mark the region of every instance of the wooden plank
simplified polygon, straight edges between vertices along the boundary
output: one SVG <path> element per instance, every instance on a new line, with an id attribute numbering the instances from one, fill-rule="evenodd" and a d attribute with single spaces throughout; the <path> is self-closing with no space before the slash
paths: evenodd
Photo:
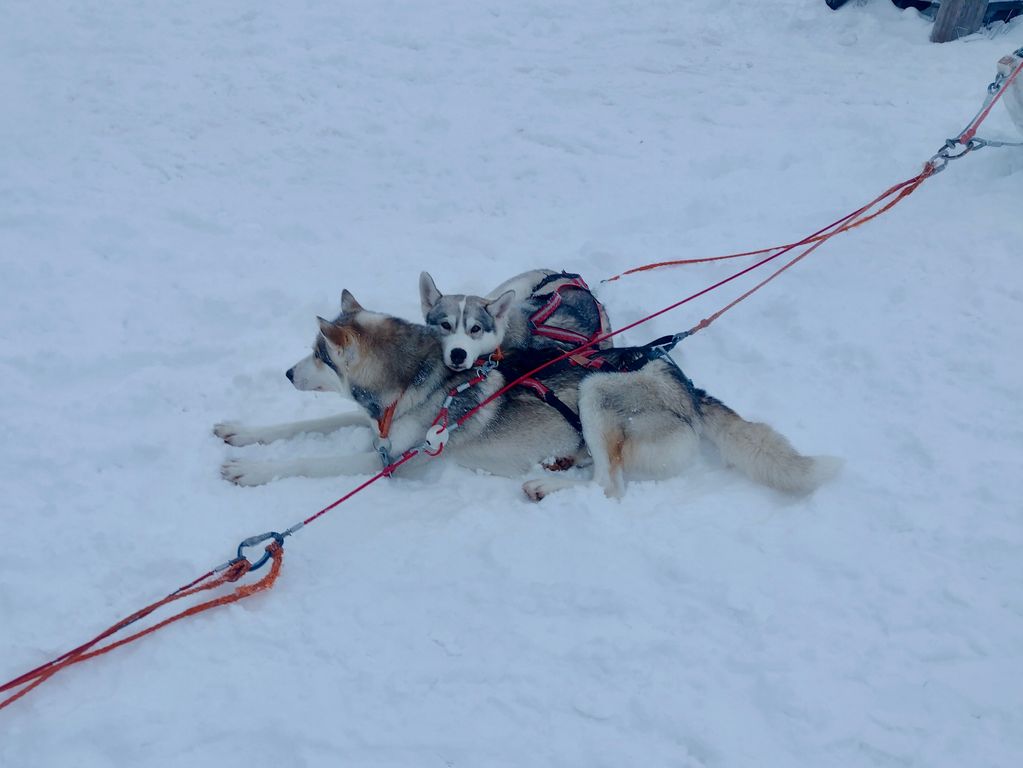
<path id="1" fill-rule="evenodd" d="M 948 42 L 973 33 L 979 30 L 986 12 L 989 0 L 943 0 L 940 6 L 930 38 L 932 42 Z"/>

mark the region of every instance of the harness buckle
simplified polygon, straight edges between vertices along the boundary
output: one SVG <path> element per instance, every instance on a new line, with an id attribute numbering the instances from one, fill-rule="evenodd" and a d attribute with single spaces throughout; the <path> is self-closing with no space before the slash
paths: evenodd
<path id="1" fill-rule="evenodd" d="M 476 366 L 475 372 L 478 377 L 485 378 L 489 375 L 489 373 L 498 367 L 499 363 L 503 358 L 503 354 L 499 348 L 488 356 L 487 360 Z"/>
<path id="2" fill-rule="evenodd" d="M 391 465 L 392 461 L 391 453 L 390 453 L 392 445 L 390 439 L 386 437 L 377 437 L 374 442 L 374 447 L 381 459 L 383 467 L 385 468 Z"/>

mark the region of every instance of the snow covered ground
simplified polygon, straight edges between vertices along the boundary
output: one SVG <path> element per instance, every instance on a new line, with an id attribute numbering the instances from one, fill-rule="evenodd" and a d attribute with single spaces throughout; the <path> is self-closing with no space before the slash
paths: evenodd
<path id="1" fill-rule="evenodd" d="M 880 0 L 831 12 L 817 0 L 493 2 L 53 2 L 5 4 L 0 34 L 0 461 L 4 538 L 0 564 L 0 681 L 41 663 L 228 557 L 240 538 L 296 521 L 350 489 L 353 481 L 294 479 L 242 490 L 219 479 L 225 457 L 321 455 L 368 442 L 364 433 L 304 437 L 292 443 L 232 450 L 209 434 L 216 420 L 285 421 L 351 407 L 330 396 L 296 393 L 282 375 L 313 341 L 316 314 L 332 315 L 344 286 L 368 306 L 416 318 L 418 271 L 430 268 L 442 289 L 480 291 L 523 269 L 544 266 L 580 271 L 593 282 L 637 263 L 731 252 L 789 241 L 827 224 L 910 174 L 975 112 L 999 56 L 1023 44 L 1023 20 L 998 37 L 929 45 L 927 22 Z M 989 149 L 954 164 L 886 217 L 836 240 L 677 351 L 694 380 L 748 417 L 771 422 L 804 451 L 844 456 L 845 473 L 810 499 L 793 500 L 754 485 L 706 456 L 675 481 L 633 484 L 620 504 L 587 487 L 528 504 L 515 480 L 486 477 L 438 462 L 430 480 L 381 482 L 288 541 L 284 573 L 274 591 L 185 622 L 119 652 L 65 672 L 0 714 L 0 763 L 4 768 L 206 766 L 760 766 L 973 768 L 1023 765 L 1023 286 L 1021 274 L 1023 151 Z M 647 274 L 600 289 L 619 326 L 732 272 L 735 263 Z M 734 284 L 628 335 L 635 343 L 690 326 L 742 291 Z M 1011 124 L 1000 106 L 982 133 L 1010 136 Z"/>

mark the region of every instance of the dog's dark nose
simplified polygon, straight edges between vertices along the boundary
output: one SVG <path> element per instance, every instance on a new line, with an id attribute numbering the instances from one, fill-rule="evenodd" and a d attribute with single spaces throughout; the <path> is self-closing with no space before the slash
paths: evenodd
<path id="1" fill-rule="evenodd" d="M 452 364 L 457 365 L 463 364 L 467 357 L 467 353 L 464 349 L 458 348 L 454 348 L 449 353 Z"/>
<path id="2" fill-rule="evenodd" d="M 293 383 L 294 383 L 294 368 L 291 368 L 286 371 L 286 375 L 287 379 Z"/>

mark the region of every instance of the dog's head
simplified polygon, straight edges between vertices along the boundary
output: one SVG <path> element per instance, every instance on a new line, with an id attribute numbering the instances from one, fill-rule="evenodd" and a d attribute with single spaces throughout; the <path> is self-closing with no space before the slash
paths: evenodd
<path id="1" fill-rule="evenodd" d="M 313 352 L 287 371 L 286 376 L 298 390 L 337 392 L 353 399 L 374 415 L 378 402 L 394 402 L 421 370 L 424 360 L 436 360 L 440 353 L 439 341 L 432 331 L 399 318 L 364 309 L 350 292 L 346 290 L 342 293 L 341 314 L 334 321 L 318 318 L 319 332 L 313 345 Z"/>
<path id="2" fill-rule="evenodd" d="M 427 324 L 435 328 L 440 334 L 444 363 L 453 370 L 459 371 L 469 369 L 478 358 L 485 357 L 494 352 L 500 345 L 507 329 L 508 313 L 516 298 L 515 291 L 509 290 L 493 300 L 473 295 L 442 295 L 430 275 L 424 271 L 420 277 L 420 290 L 423 314 Z"/>
<path id="3" fill-rule="evenodd" d="M 305 391 L 333 391 L 350 396 L 350 373 L 353 366 L 358 361 L 360 352 L 359 339 L 368 324 L 383 316 L 365 310 L 348 290 L 343 290 L 341 304 L 341 313 L 333 322 L 318 316 L 319 331 L 311 354 L 300 360 L 286 372 L 286 376 L 297 389 Z"/>

